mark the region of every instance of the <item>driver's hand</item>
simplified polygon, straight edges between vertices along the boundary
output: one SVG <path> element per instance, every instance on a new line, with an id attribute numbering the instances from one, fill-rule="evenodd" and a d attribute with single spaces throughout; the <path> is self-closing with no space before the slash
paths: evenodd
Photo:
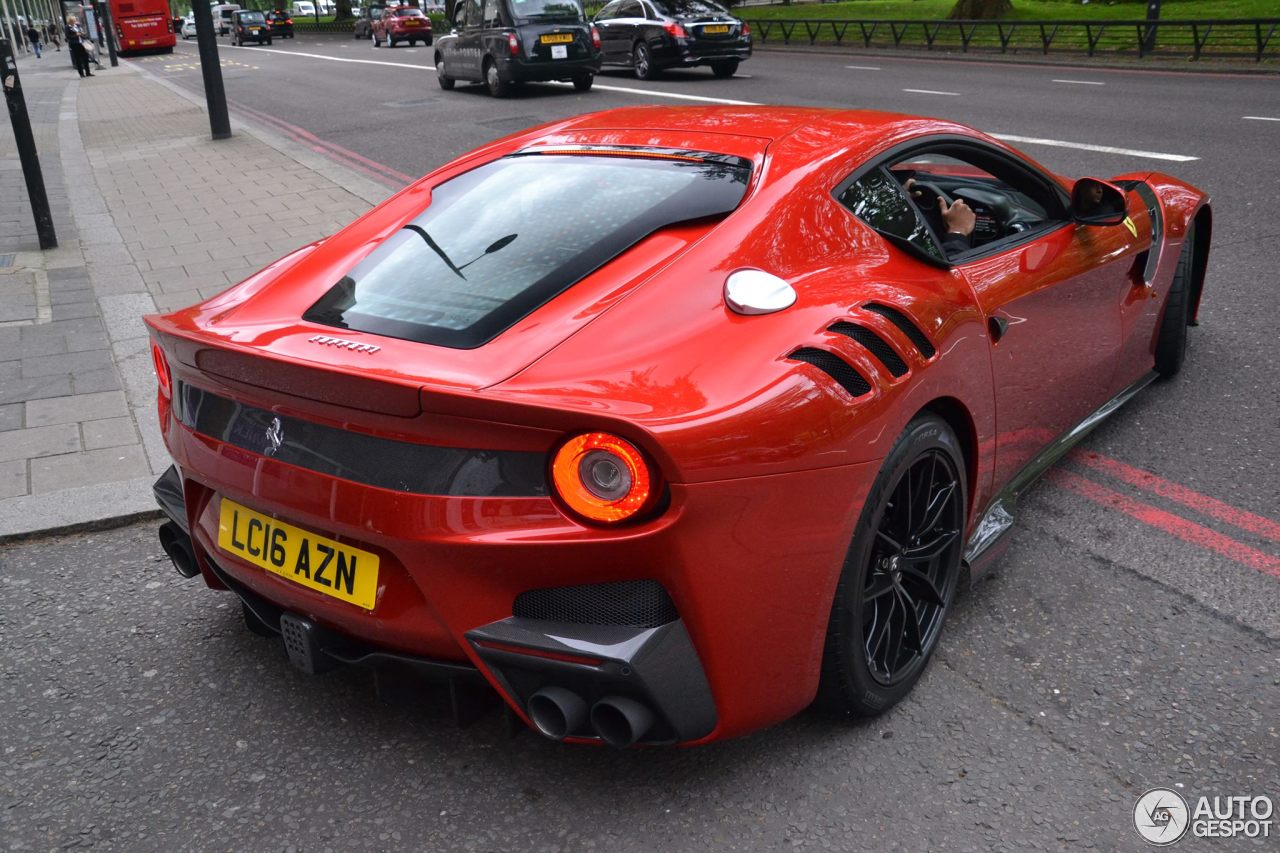
<path id="1" fill-rule="evenodd" d="M 976 223 L 976 215 L 963 199 L 956 199 L 949 207 L 943 199 L 939 198 L 938 203 L 947 233 L 956 233 L 968 237 L 972 234 Z"/>
<path id="2" fill-rule="evenodd" d="M 921 191 L 914 189 L 916 182 L 913 176 L 912 178 L 908 178 L 904 184 L 904 187 L 912 197 L 918 199 L 922 198 L 923 194 Z"/>

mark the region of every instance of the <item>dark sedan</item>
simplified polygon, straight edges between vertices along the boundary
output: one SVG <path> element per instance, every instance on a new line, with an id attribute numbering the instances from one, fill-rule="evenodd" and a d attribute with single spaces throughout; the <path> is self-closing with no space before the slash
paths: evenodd
<path id="1" fill-rule="evenodd" d="M 294 35 L 294 24 L 290 13 L 280 10 L 266 12 L 265 16 L 270 33 L 274 37 L 293 39 Z"/>
<path id="2" fill-rule="evenodd" d="M 666 68 L 709 65 L 716 77 L 731 78 L 741 62 L 751 56 L 752 49 L 749 24 L 732 16 L 725 8 L 707 0 L 613 0 L 595 16 L 594 22 L 600 32 L 605 65 L 631 68 L 639 79 L 651 79 Z"/>
<path id="3" fill-rule="evenodd" d="M 447 91 L 459 80 L 483 83 L 494 97 L 504 97 L 518 84 L 531 81 L 571 81 L 578 91 L 589 91 L 601 64 L 600 37 L 595 27 L 587 20 L 578 0 L 487 0 L 482 4 L 475 0 L 456 5 L 451 32 L 437 40 L 434 60 L 438 82 Z"/>
<path id="4" fill-rule="evenodd" d="M 234 11 L 231 18 L 230 31 L 233 44 L 242 46 L 249 41 L 270 45 L 272 41 L 271 30 L 262 12 L 249 10 Z"/>

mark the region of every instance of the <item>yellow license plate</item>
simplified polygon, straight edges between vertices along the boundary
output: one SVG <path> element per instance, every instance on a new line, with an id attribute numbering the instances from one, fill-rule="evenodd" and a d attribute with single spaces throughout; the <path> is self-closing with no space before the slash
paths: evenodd
<path id="1" fill-rule="evenodd" d="M 261 514 L 224 498 L 220 507 L 218 544 L 221 549 L 277 575 L 324 594 L 369 610 L 374 608 L 376 594 L 379 557 L 369 552 L 346 545 Z"/>
<path id="2" fill-rule="evenodd" d="M 415 19 L 410 19 L 405 22 L 405 27 L 416 27 L 420 25 L 419 21 Z"/>
<path id="3" fill-rule="evenodd" d="M 727 25 L 711 25 L 702 27 L 705 34 L 726 34 L 730 31 L 730 27 Z"/>
<path id="4" fill-rule="evenodd" d="M 565 44 L 574 42 L 574 36 L 570 33 L 565 34 L 547 34 L 540 37 L 541 44 Z"/>

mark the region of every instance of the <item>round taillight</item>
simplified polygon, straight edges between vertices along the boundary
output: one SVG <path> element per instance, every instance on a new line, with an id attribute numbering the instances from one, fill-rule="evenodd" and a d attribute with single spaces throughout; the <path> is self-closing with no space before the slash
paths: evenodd
<path id="1" fill-rule="evenodd" d="M 157 342 L 152 341 L 151 350 L 159 388 L 163 396 L 167 399 L 171 399 L 171 377 L 165 354 Z"/>
<path id="2" fill-rule="evenodd" d="M 611 524 L 629 519 L 650 505 L 655 494 L 655 479 L 645 458 L 639 449 L 624 439 L 604 432 L 594 432 L 574 436 L 556 452 L 552 466 L 553 481 L 558 495 L 571 510 L 589 521 Z"/>

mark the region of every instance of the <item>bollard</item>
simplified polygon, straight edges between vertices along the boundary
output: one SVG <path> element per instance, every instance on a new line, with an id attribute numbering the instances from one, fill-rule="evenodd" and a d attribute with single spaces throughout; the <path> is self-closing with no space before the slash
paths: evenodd
<path id="1" fill-rule="evenodd" d="M 4 91 L 39 239 L 40 249 L 57 248 L 57 240 L 29 117 L 11 44 L 7 39 L 0 38 L 0 83 Z"/>
<path id="2" fill-rule="evenodd" d="M 201 1 L 193 4 L 192 11 L 195 18 L 202 73 L 211 128 L 212 138 L 216 140 L 229 138 L 231 134 L 225 94 L 218 55 L 216 39 L 210 7 Z"/>

